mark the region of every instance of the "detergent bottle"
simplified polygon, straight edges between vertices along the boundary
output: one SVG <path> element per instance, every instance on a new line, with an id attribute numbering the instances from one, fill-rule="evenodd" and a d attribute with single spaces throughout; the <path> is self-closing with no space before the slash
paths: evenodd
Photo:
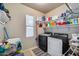
<path id="1" fill-rule="evenodd" d="M 74 24 L 78 24 L 77 18 L 74 18 Z"/>
<path id="2" fill-rule="evenodd" d="M 78 25 L 79 23 L 79 17 L 78 19 Z"/>

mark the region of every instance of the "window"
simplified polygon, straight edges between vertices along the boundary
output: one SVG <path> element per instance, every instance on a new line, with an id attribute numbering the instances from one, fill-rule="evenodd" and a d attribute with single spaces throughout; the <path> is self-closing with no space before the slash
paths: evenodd
<path id="1" fill-rule="evenodd" d="M 32 16 L 26 15 L 26 37 L 33 37 L 34 35 L 34 17 Z"/>

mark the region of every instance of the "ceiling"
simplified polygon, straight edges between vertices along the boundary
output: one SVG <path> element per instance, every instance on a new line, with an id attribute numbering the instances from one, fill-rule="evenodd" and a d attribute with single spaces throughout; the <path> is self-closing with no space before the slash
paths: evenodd
<path id="1" fill-rule="evenodd" d="M 69 7 L 71 8 L 73 12 L 78 13 L 79 13 L 79 3 L 68 3 Z"/>
<path id="2" fill-rule="evenodd" d="M 64 3 L 21 3 L 24 5 L 32 8 L 44 13 L 47 13 L 52 10 L 62 5 Z"/>

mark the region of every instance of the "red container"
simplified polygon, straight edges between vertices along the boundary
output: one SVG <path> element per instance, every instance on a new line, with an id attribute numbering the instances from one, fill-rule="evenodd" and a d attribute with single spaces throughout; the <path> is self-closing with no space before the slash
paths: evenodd
<path id="1" fill-rule="evenodd" d="M 50 19 L 52 18 L 48 17 L 48 21 L 50 21 Z"/>

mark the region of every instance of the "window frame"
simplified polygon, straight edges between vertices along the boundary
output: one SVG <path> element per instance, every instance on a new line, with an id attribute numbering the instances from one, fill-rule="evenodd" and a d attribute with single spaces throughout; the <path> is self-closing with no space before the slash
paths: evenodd
<path id="1" fill-rule="evenodd" d="M 35 28 L 34 24 L 35 20 L 34 22 L 34 17 L 30 15 L 26 15 L 26 22 L 27 24 L 27 16 L 32 17 L 33 17 L 33 25 L 28 24 L 30 25 L 28 25 L 26 24 L 26 37 L 30 38 L 28 37 L 34 37 L 34 26 Z M 27 30 L 28 32 L 27 28 L 33 28 L 32 32 L 33 30 L 33 34 L 31 35 L 27 35 Z M 29 32 L 31 32 L 30 30 Z"/>

